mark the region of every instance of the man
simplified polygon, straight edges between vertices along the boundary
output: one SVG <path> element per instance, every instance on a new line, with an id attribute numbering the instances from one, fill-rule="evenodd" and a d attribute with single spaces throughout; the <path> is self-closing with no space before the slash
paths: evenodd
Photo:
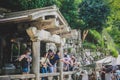
<path id="1" fill-rule="evenodd" d="M 52 65 L 49 60 L 47 56 L 46 52 L 45 52 L 43 57 L 41 58 L 40 63 L 40 72 L 43 73 L 47 73 L 48 71 L 47 72 L 48 63 L 51 67 Z M 42 77 L 42 80 L 48 80 L 48 78 L 46 77 Z"/>
<path id="2" fill-rule="evenodd" d="M 52 65 L 53 66 L 49 66 L 50 70 L 51 73 L 56 72 L 56 63 L 59 59 L 60 61 L 60 58 L 58 54 L 57 53 L 55 54 L 50 48 L 48 51 L 48 56 L 49 60 Z"/>

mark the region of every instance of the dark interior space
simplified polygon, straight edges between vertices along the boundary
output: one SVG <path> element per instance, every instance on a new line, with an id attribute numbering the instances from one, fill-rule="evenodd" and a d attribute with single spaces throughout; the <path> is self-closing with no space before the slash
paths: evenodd
<path id="1" fill-rule="evenodd" d="M 18 24 L 0 24 L 0 68 L 2 71 L 1 70 L 0 74 L 10 74 L 15 73 L 16 70 L 12 70 L 14 67 L 14 69 L 18 68 L 20 69 L 19 65 L 16 66 L 15 60 L 23 53 L 26 47 L 30 47 L 31 49 L 31 42 L 25 30 L 22 31 L 18 30 L 17 25 Z M 12 72 L 8 70 L 6 69 L 11 69 L 12 71 Z M 18 74 L 20 71 L 17 71 Z"/>
<path id="2" fill-rule="evenodd" d="M 43 57 L 45 52 L 46 52 L 46 42 L 42 41 L 41 40 L 40 49 L 41 47 L 40 52 L 40 57 Z"/>

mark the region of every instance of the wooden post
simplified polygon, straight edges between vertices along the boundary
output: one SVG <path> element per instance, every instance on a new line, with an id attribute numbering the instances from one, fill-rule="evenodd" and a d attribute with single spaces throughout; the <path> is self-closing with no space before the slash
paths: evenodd
<path id="1" fill-rule="evenodd" d="M 40 61 L 39 63 L 40 59 L 40 41 L 36 41 L 38 42 L 33 42 L 32 49 L 33 47 L 33 64 L 31 65 L 33 65 L 32 69 L 34 74 L 35 74 L 36 77 L 35 80 L 40 80 L 39 76 L 40 78 Z"/>
<path id="2" fill-rule="evenodd" d="M 60 62 L 60 80 L 63 80 L 63 62 Z M 61 58 L 63 58 L 63 46 L 61 44 L 60 47 Z"/>

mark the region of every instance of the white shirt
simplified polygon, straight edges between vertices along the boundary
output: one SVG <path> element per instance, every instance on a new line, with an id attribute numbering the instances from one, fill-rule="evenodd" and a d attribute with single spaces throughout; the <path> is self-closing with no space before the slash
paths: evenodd
<path id="1" fill-rule="evenodd" d="M 110 73 L 106 73 L 105 76 L 105 80 L 112 80 L 112 74 Z"/>
<path id="2" fill-rule="evenodd" d="M 82 80 L 88 80 L 88 73 L 85 69 L 84 71 L 85 72 L 81 74 L 82 76 Z"/>

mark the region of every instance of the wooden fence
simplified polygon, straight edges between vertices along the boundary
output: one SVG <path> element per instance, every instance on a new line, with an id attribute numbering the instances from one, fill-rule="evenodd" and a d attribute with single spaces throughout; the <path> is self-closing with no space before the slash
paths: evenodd
<path id="1" fill-rule="evenodd" d="M 0 80 L 17 80 L 15 79 L 20 80 L 28 79 L 35 80 L 35 76 L 36 78 L 35 74 L 19 74 L 17 75 L 8 75 L 0 76 Z M 63 72 L 63 74 L 57 73 L 44 73 L 40 74 L 39 78 L 40 76 L 40 78 L 43 77 L 49 77 L 58 76 L 59 77 L 61 75 L 70 75 L 75 74 L 75 71 L 69 71 L 67 72 Z"/>

